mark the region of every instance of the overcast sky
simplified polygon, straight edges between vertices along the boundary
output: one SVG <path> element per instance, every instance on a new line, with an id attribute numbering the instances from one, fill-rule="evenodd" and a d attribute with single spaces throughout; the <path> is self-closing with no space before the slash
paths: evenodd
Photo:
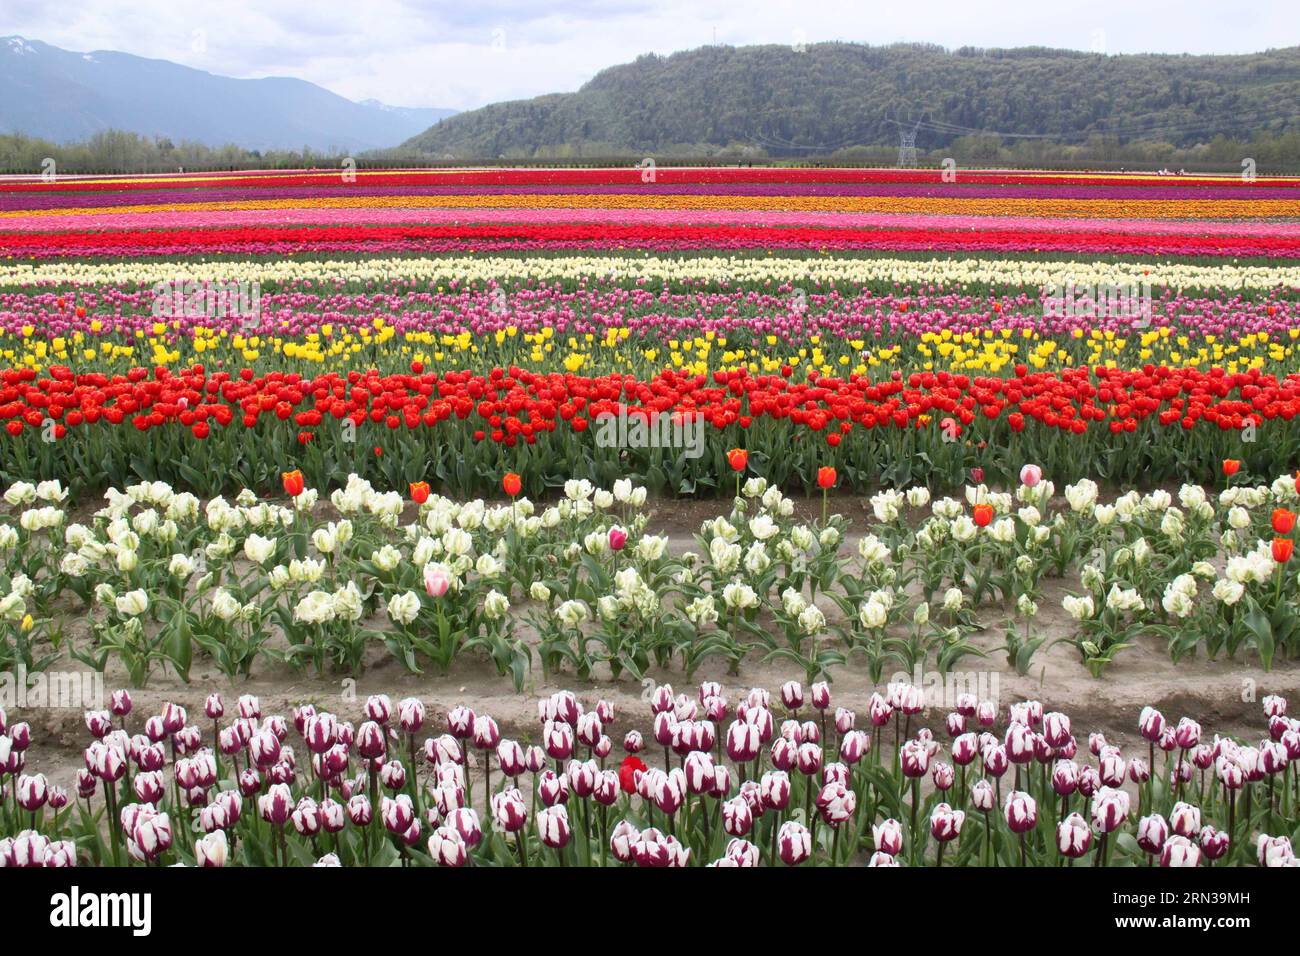
<path id="1" fill-rule="evenodd" d="M 0 0 L 0 36 L 17 34 L 75 51 L 117 50 L 237 77 L 284 75 L 306 79 L 352 99 L 375 98 L 394 105 L 468 109 L 496 101 L 574 90 L 601 69 L 652 51 L 663 54 L 709 44 L 806 43 L 835 40 L 885 44 L 902 40 L 989 47 L 1036 45 L 1108 52 L 1241 53 L 1300 44 L 1300 16 L 1295 0 L 1142 0 L 931 0 L 908 4 L 890 0 L 745 0 L 712 3 L 687 0 L 273 0 L 88 0 L 72 4 L 35 0 Z"/>

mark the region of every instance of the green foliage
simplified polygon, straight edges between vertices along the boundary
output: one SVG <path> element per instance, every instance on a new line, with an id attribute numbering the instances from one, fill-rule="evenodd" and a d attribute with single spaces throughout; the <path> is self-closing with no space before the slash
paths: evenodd
<path id="1" fill-rule="evenodd" d="M 969 164 L 1066 162 L 1083 158 L 1116 163 L 1235 164 L 1251 155 L 1263 169 L 1295 164 L 1300 148 L 1300 48 L 1237 56 L 1105 55 L 1042 48 L 948 51 L 933 45 L 905 44 L 877 47 L 846 43 L 820 43 L 798 51 L 789 46 L 707 47 L 663 57 L 651 55 L 603 71 L 576 92 L 496 104 L 448 118 L 404 145 L 434 159 L 572 159 L 616 155 L 695 156 L 744 161 L 773 156 L 869 163 L 894 160 L 899 140 L 897 120 L 928 114 L 915 142 L 921 157 L 935 161 L 947 155 Z"/>

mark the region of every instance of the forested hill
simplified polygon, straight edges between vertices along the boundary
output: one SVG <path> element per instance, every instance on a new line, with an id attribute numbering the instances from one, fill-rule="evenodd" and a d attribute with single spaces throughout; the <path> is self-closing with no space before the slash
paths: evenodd
<path id="1" fill-rule="evenodd" d="M 1101 135 L 1119 142 L 1153 141 L 1185 148 L 1220 137 L 1247 139 L 1257 133 L 1276 135 L 1300 130 L 1300 47 L 1243 55 L 1107 55 L 1040 48 L 947 51 L 940 47 L 909 44 L 876 47 L 846 43 L 821 43 L 798 49 L 791 46 L 707 47 L 663 57 L 650 54 L 601 72 L 576 92 L 496 104 L 447 118 L 405 144 L 438 158 L 500 158 L 678 151 L 712 147 L 746 148 L 773 156 L 805 157 L 855 146 L 899 145 L 899 122 L 911 128 L 918 119 L 916 146 L 934 150 L 975 132 L 996 132 L 1007 145 L 1037 139 L 1070 145 Z"/>

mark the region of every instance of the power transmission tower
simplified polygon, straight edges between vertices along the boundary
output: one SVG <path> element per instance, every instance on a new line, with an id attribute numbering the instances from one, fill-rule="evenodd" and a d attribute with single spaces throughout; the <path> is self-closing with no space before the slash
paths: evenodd
<path id="1" fill-rule="evenodd" d="M 889 120 L 899 128 L 900 144 L 898 162 L 899 167 L 915 167 L 917 163 L 916 140 L 917 133 L 927 114 L 923 113 L 912 123 L 910 110 L 906 120 L 896 119 Z"/>

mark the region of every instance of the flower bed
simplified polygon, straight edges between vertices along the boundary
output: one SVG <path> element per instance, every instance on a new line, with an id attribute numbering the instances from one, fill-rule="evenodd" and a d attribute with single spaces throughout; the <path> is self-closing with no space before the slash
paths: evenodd
<path id="1" fill-rule="evenodd" d="M 727 455 L 737 496 L 730 511 L 701 523 L 691 551 L 648 529 L 647 490 L 620 479 L 610 492 L 570 479 L 559 502 L 534 504 L 513 472 L 502 480 L 508 503 L 453 502 L 416 481 L 408 494 L 378 491 L 356 476 L 329 496 L 330 515 L 299 471 L 283 475 L 287 506 L 245 493 L 206 502 L 157 481 L 111 491 L 90 524 L 68 521 L 59 483 L 14 484 L 3 497 L 15 511 L 0 530 L 0 665 L 34 675 L 68 654 L 96 671 L 122 666 L 136 687 L 161 668 L 187 677 L 201 659 L 232 680 L 273 663 L 317 673 L 359 673 L 371 648 L 382 647 L 409 671 L 446 670 L 463 654 L 485 659 L 519 689 L 530 673 L 643 677 L 650 667 L 679 668 L 689 677 L 712 658 L 736 672 L 746 660 L 786 661 L 812 680 L 833 677 L 839 668 L 862 665 L 876 682 L 897 669 L 952 671 L 963 659 L 999 655 L 1023 675 L 1045 644 L 1069 643 L 1094 677 L 1137 640 L 1159 639 L 1173 661 L 1192 655 L 1259 660 L 1265 669 L 1300 652 L 1299 578 L 1292 560 L 1299 480 L 1285 475 L 1269 485 L 1232 484 L 1214 499 L 1197 485 L 1104 501 L 1087 478 L 1056 492 L 1037 466 L 1025 466 L 1014 494 L 968 485 L 963 500 L 933 497 L 925 487 L 883 491 L 871 498 L 873 520 L 861 532 L 823 506 L 820 520 L 796 518 L 794 503 L 763 478 L 749 477 L 750 453 L 736 448 Z M 1051 580 L 1063 578 L 1070 631 L 1054 638 L 1036 625 L 1040 603 Z M 984 614 L 995 607 L 1014 609 L 998 645 L 975 640 Z M 66 639 L 62 621 L 70 613 L 86 614 L 89 626 L 82 640 Z M 839 480 L 834 467 L 822 466 L 816 480 L 825 493 Z"/>
<path id="2" fill-rule="evenodd" d="M 662 684 L 647 699 L 652 739 L 631 728 L 622 735 L 622 759 L 612 756 L 621 716 L 603 699 L 587 707 L 569 690 L 538 700 L 538 724 L 523 740 L 505 735 L 491 715 L 462 706 L 435 715 L 417 698 L 369 697 L 360 726 L 307 704 L 286 715 L 264 713 L 256 696 L 243 695 L 229 711 L 218 693 L 206 698 L 201 716 L 171 702 L 154 715 L 137 715 L 129 692 L 117 691 L 107 709 L 86 713 L 85 767 L 67 787 L 23 771 L 33 741 L 30 726 L 0 718 L 0 778 L 8 777 L 0 866 L 150 865 L 593 866 L 1008 866 L 1296 866 L 1291 839 L 1300 792 L 1293 763 L 1300 754 L 1300 726 L 1276 695 L 1262 702 L 1267 737 L 1256 746 L 1207 733 L 1192 716 L 1173 722 L 1148 706 L 1137 719 L 1146 752 L 1128 755 L 1095 732 L 1082 747 L 1069 716 L 1031 699 L 1000 713 L 994 702 L 963 694 L 936 734 L 919 719 L 927 704 L 920 688 L 898 682 L 862 701 L 839 701 L 828 685 L 789 681 L 774 696 L 760 687 L 736 696 L 712 681 L 685 695 Z"/>

